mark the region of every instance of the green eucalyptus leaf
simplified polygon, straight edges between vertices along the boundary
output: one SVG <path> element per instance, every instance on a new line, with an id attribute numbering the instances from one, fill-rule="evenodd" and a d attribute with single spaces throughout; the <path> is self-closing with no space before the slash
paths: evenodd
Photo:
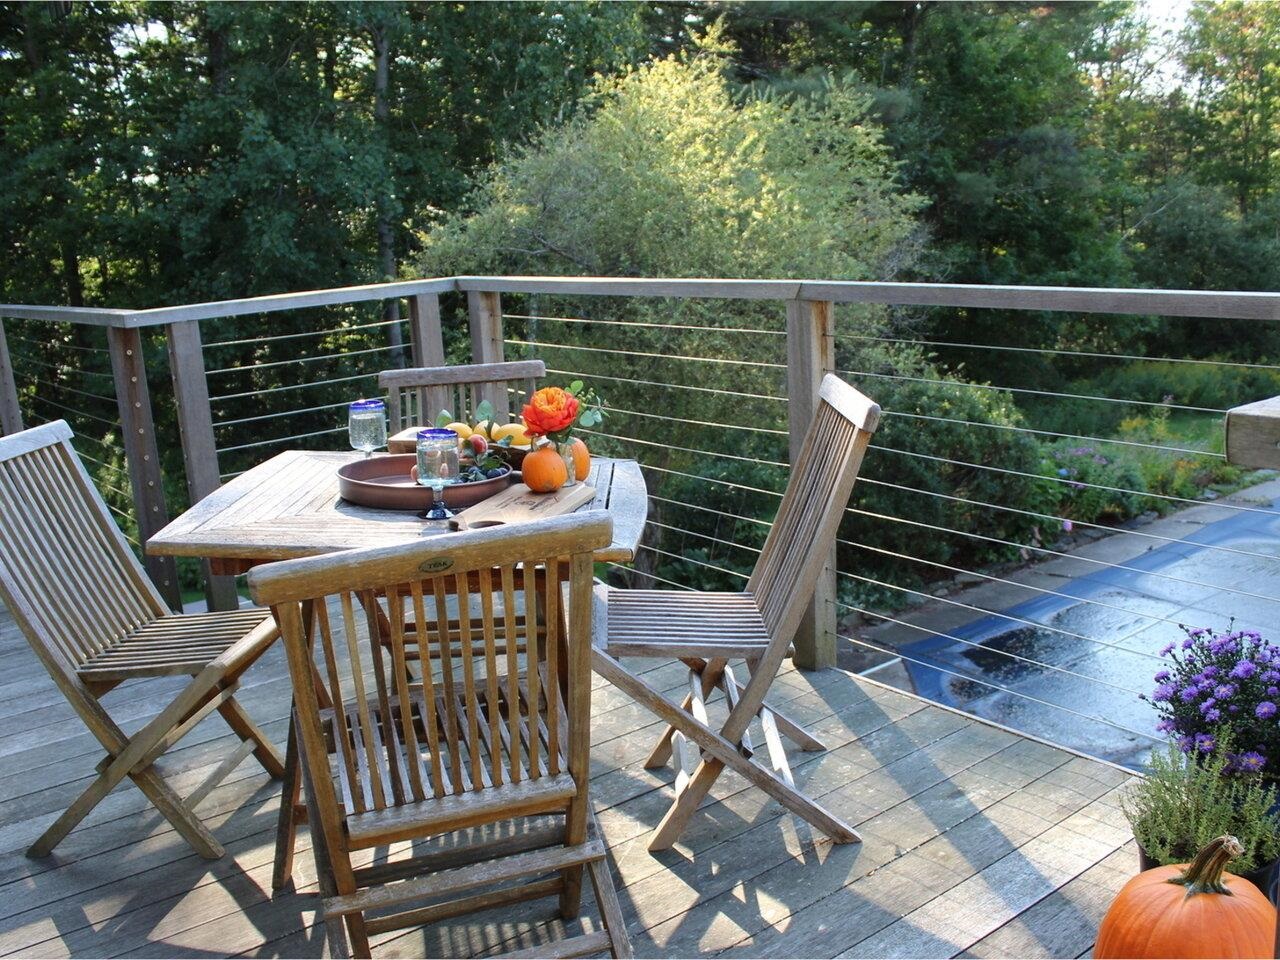
<path id="1" fill-rule="evenodd" d="M 435 424 L 437 428 L 444 428 L 455 420 L 450 410 L 442 409 L 436 417 Z"/>
<path id="2" fill-rule="evenodd" d="M 490 401 L 486 399 L 476 406 L 474 413 L 475 419 L 477 423 L 482 422 L 494 420 L 494 408 Z"/>

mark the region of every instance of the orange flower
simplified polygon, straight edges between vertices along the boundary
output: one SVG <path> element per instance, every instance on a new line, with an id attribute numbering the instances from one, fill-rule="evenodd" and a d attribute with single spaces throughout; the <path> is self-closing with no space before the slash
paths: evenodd
<path id="1" fill-rule="evenodd" d="M 579 402 L 575 397 L 559 387 L 547 387 L 537 391 L 523 408 L 522 415 L 528 433 L 535 436 L 561 433 L 570 427 L 576 420 L 579 408 Z"/>

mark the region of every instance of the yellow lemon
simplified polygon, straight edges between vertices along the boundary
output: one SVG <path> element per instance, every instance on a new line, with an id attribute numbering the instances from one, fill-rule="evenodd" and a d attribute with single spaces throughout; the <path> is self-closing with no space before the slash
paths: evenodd
<path id="1" fill-rule="evenodd" d="M 499 426 L 495 421 L 490 420 L 486 421 L 480 421 L 476 423 L 473 429 L 473 433 L 481 435 L 488 439 L 493 439 L 493 431 L 497 430 Z"/>
<path id="2" fill-rule="evenodd" d="M 492 434 L 492 438 L 495 442 L 499 442 L 509 437 L 513 446 L 529 446 L 529 438 L 523 424 L 511 423 L 496 427 Z"/>
<path id="3" fill-rule="evenodd" d="M 471 436 L 473 432 L 472 428 L 465 423 L 459 422 L 448 423 L 445 429 L 451 430 L 458 434 L 460 438 L 465 440 Z"/>

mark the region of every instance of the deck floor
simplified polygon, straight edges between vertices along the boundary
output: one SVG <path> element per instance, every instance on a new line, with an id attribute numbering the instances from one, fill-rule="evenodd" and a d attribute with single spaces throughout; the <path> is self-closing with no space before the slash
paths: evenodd
<path id="1" fill-rule="evenodd" d="M 792 755 L 797 783 L 859 829 L 863 844 L 834 846 L 739 779 L 726 774 L 676 850 L 654 857 L 645 844 L 672 797 L 671 770 L 645 771 L 641 764 L 661 727 L 607 684 L 596 687 L 593 726 L 593 796 L 635 948 L 639 956 L 914 957 L 1076 957 L 1087 953 L 1105 905 L 1136 868 L 1136 853 L 1116 800 L 1126 774 L 841 672 L 788 672 L 776 685 L 774 701 L 828 742 L 829 752 Z M 100 751 L 45 674 L 6 612 L 0 610 L 0 954 L 28 956 L 321 956 L 323 940 L 316 926 L 314 877 L 305 830 L 300 839 L 295 891 L 271 898 L 270 877 L 279 789 L 251 759 L 241 764 L 197 809 L 229 854 L 215 863 L 197 858 L 131 784 L 121 785 L 47 860 L 31 861 L 21 852 L 88 783 Z M 377 938 L 375 957 L 464 956 L 534 945 L 564 932 L 550 900 Z M 279 743 L 285 736 L 289 684 L 279 645 L 245 677 L 240 700 Z M 195 790 L 234 741 L 216 715 L 197 728 L 162 762 L 183 795 Z M 122 687 L 106 701 L 128 731 L 144 723 L 176 683 L 165 679 Z M 647 677 L 677 693 L 684 678 L 670 665 L 652 664 Z M 594 910 L 588 895 L 582 923 L 590 928 Z"/>

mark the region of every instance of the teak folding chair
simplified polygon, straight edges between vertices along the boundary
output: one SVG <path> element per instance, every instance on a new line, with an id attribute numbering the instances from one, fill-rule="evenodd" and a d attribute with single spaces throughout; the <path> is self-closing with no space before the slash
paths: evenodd
<path id="1" fill-rule="evenodd" d="M 588 795 L 590 731 L 592 550 L 611 541 L 611 520 L 598 510 L 514 527 L 478 529 L 414 544 L 350 551 L 262 566 L 248 574 L 253 598 L 272 607 L 288 652 L 311 833 L 330 948 L 344 951 L 343 923 L 357 955 L 368 957 L 370 934 L 428 923 L 473 911 L 557 894 L 564 919 L 578 915 L 584 866 L 592 881 L 604 928 L 535 950 L 532 955 L 576 956 L 605 951 L 629 957 L 630 949 Z M 410 642 L 431 650 L 420 680 L 408 676 L 405 647 Z M 380 861 L 360 852 L 413 840 L 409 857 Z M 519 603 L 543 615 L 516 620 Z M 457 596 L 456 619 L 449 619 L 448 595 Z M 535 567 L 553 575 L 528 576 Z"/>
<path id="2" fill-rule="evenodd" d="M 649 842 L 650 851 L 671 848 L 723 768 L 730 767 L 837 842 L 857 842 L 856 832 L 796 789 L 780 736 L 785 736 L 805 750 L 823 750 L 821 742 L 770 707 L 764 698 L 789 651 L 822 566 L 826 563 L 871 435 L 878 424 L 879 406 L 836 377 L 828 374 L 821 383 L 819 408 L 806 436 L 780 507 L 745 593 L 722 593 L 598 588 L 596 643 L 593 658 L 595 670 L 670 724 L 645 766 L 659 768 L 674 754 L 677 760 L 676 799 Z M 689 692 L 679 707 L 617 660 L 625 656 L 677 657 L 690 667 Z M 720 729 L 710 727 L 706 705 L 709 694 L 719 687 L 730 710 Z M 754 763 L 749 726 L 758 716 L 769 766 Z M 728 661 L 745 659 L 749 680 L 741 682 Z"/>
<path id="3" fill-rule="evenodd" d="M 379 386 L 387 391 L 390 428 L 392 433 L 414 426 L 431 425 L 441 410 L 450 410 L 459 421 L 473 416 L 481 401 L 488 400 L 494 411 L 495 420 L 500 423 L 508 423 L 537 388 L 537 381 L 547 374 L 542 360 L 528 360 L 495 363 L 385 370 L 379 374 Z"/>
<path id="4" fill-rule="evenodd" d="M 283 775 L 282 757 L 234 698 L 239 678 L 280 635 L 266 609 L 187 615 L 171 614 L 117 527 L 70 443 L 72 432 L 63 420 L 0 438 L 0 594 L 38 658 L 77 714 L 106 750 L 94 780 L 27 852 L 30 857 L 46 856 L 122 779 L 129 777 L 188 842 L 205 858 L 219 858 L 225 850 L 193 813 L 193 807 L 251 752 L 273 778 Z M 184 802 L 165 780 L 155 761 L 215 709 L 243 741 Z M 165 708 L 131 737 L 124 733 L 100 702 L 102 695 L 129 679 L 190 675 L 192 679 Z"/>

